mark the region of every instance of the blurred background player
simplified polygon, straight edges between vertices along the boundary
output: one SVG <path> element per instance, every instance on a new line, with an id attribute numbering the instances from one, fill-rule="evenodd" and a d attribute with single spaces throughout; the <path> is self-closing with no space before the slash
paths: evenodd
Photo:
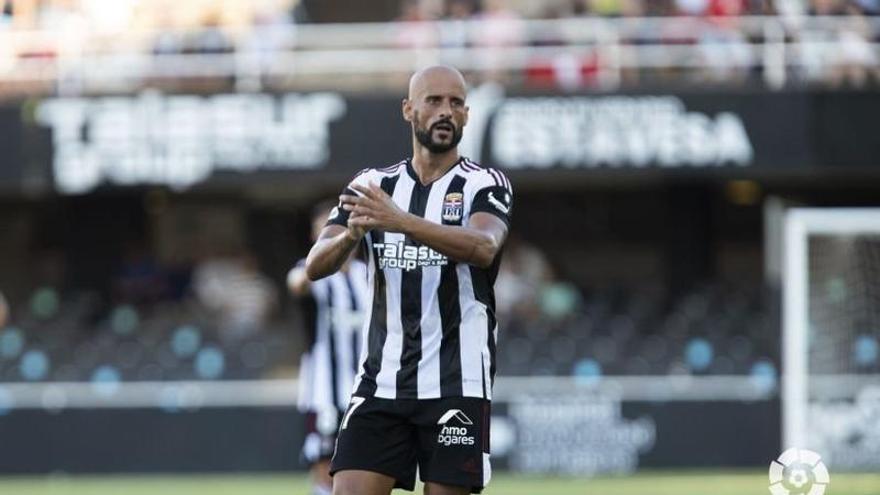
<path id="1" fill-rule="evenodd" d="M 355 376 L 359 366 L 363 312 L 367 297 L 366 266 L 351 254 L 339 271 L 328 277 L 311 283 L 305 273 L 304 260 L 291 270 L 287 278 L 290 292 L 299 298 L 311 298 L 315 304 L 310 348 L 301 356 L 299 383 L 298 407 L 306 416 L 306 436 L 301 455 L 311 468 L 314 495 L 323 495 L 331 493 L 331 478 L 329 474 L 329 460 L 333 452 L 338 423 L 348 404 Z M 319 204 L 314 210 L 312 220 L 312 237 L 316 239 L 328 218 L 339 214 L 332 201 Z"/>

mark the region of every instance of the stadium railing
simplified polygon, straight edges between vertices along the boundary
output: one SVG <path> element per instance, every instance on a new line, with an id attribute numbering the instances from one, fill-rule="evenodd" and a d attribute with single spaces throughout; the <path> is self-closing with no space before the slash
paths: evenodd
<path id="1" fill-rule="evenodd" d="M 434 63 L 449 63 L 476 74 L 478 78 L 506 77 L 511 83 L 523 82 L 529 70 L 554 72 L 558 83 L 612 90 L 626 83 L 627 71 L 669 73 L 678 83 L 704 71 L 720 71 L 716 83 L 729 80 L 728 70 L 753 73 L 763 85 L 775 89 L 820 81 L 829 69 L 857 66 L 873 72 L 878 68 L 880 20 L 872 17 L 750 16 L 742 17 L 577 18 L 511 21 L 504 39 L 486 39 L 484 21 L 401 23 L 293 24 L 272 27 L 206 28 L 200 31 L 131 31 L 119 36 L 91 35 L 84 31 L 0 31 L 0 81 L 5 92 L 41 93 L 126 92 L 151 84 L 192 79 L 223 79 L 241 91 L 305 85 L 339 87 L 346 75 L 359 88 L 371 89 L 401 85 L 399 77 L 418 67 Z M 197 38 L 208 35 L 223 41 L 206 48 Z M 447 34 L 454 31 L 461 34 L 452 42 Z"/>

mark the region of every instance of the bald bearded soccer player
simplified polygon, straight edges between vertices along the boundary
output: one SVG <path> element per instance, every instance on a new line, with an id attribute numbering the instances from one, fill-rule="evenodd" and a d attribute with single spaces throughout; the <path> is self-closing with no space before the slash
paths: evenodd
<path id="1" fill-rule="evenodd" d="M 307 276 L 314 281 L 337 271 L 357 245 L 362 246 L 368 258 L 369 295 L 363 332 L 363 348 L 349 406 L 340 423 L 335 452 L 331 462 L 334 495 L 388 495 L 394 487 L 413 491 L 417 469 L 428 495 L 479 493 L 490 479 L 489 444 L 490 403 L 494 376 L 497 329 L 493 288 L 509 226 L 513 196 L 512 186 L 503 173 L 460 156 L 457 147 L 468 119 L 465 78 L 454 68 L 434 65 L 412 75 L 408 96 L 402 102 L 402 116 L 412 126 L 412 157 L 386 167 L 361 170 L 347 186 L 306 260 Z"/>

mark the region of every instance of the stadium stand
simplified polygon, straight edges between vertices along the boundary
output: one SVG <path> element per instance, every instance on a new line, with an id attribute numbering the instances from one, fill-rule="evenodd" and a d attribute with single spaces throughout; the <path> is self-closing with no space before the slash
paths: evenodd
<path id="1" fill-rule="evenodd" d="M 762 362 L 779 369 L 779 345 L 771 330 L 780 324 L 770 296 L 722 287 L 704 287 L 681 297 L 664 310 L 662 301 L 624 290 L 605 290 L 579 297 L 578 306 L 559 312 L 557 298 L 569 298 L 546 286 L 539 299 L 545 305 L 532 320 L 502 320 L 506 330 L 500 345 L 500 373 L 507 375 L 577 376 L 584 371 L 614 375 L 711 374 L 749 374 Z M 280 376 L 297 365 L 297 340 L 290 337 L 297 320 L 287 317 L 262 326 L 258 334 L 230 338 L 222 333 L 221 319 L 196 303 L 186 304 L 163 303 L 149 308 L 119 305 L 100 310 L 98 301 L 85 295 L 61 298 L 53 288 L 40 288 L 15 312 L 16 316 L 0 333 L 2 381 L 99 381 L 109 369 L 118 380 L 143 381 L 209 379 L 249 379 Z"/>
<path id="2" fill-rule="evenodd" d="M 403 2 L 400 13 L 381 22 L 343 24 L 309 18 L 307 2 L 282 1 L 246 2 L 191 2 L 184 8 L 167 9 L 165 2 L 78 2 L 7 0 L 0 28 L 3 94 L 34 94 L 50 91 L 89 93 L 132 91 L 144 84 L 165 88 L 204 91 L 232 88 L 244 90 L 342 87 L 352 90 L 399 87 L 412 67 L 428 63 L 451 63 L 471 72 L 474 82 L 492 80 L 529 87 L 609 89 L 642 85 L 755 85 L 773 88 L 818 85 L 860 87 L 877 84 L 877 6 L 869 1 L 816 0 L 812 2 L 715 0 L 709 1 L 576 1 L 534 2 L 494 0 L 481 3 L 466 1 L 443 2 L 427 0 Z"/>

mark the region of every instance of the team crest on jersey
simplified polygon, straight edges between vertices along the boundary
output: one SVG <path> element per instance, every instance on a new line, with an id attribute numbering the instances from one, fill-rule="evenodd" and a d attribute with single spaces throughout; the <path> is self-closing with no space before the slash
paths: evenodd
<path id="1" fill-rule="evenodd" d="M 449 222 L 456 222 L 461 221 L 463 209 L 463 193 L 448 193 L 444 199 L 442 213 L 442 219 Z"/>

